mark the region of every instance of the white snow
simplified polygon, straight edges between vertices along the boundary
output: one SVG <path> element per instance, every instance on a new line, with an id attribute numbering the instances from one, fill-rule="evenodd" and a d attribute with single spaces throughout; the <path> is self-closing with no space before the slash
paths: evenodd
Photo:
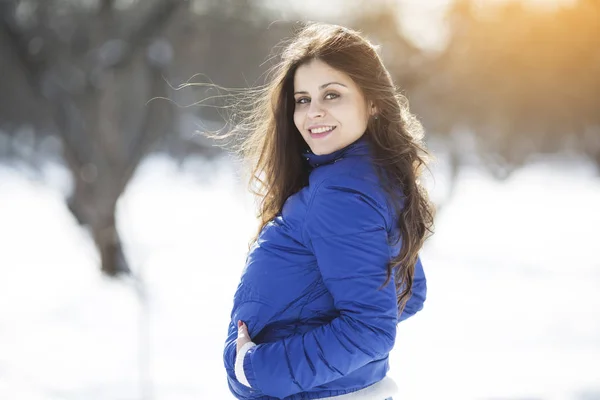
<path id="1" fill-rule="evenodd" d="M 225 160 L 215 168 L 192 164 L 180 171 L 166 158 L 154 157 L 144 164 L 118 205 L 118 224 L 131 266 L 142 281 L 114 281 L 99 275 L 98 257 L 88 235 L 67 211 L 63 199 L 70 186 L 65 170 L 49 164 L 44 183 L 31 180 L 25 172 L 0 166 L 0 399 L 38 400 L 189 399 L 231 399 L 226 383 L 221 354 L 233 295 L 244 261 L 248 241 L 255 229 L 253 202 Z M 430 293 L 423 311 L 400 325 L 390 373 L 400 386 L 400 399 L 600 399 L 600 258 L 597 254 L 600 223 L 600 181 L 586 166 L 537 164 L 522 169 L 506 182 L 495 182 L 473 169 L 462 171 L 454 197 L 438 216 L 435 236 L 427 243 L 423 256 Z"/>

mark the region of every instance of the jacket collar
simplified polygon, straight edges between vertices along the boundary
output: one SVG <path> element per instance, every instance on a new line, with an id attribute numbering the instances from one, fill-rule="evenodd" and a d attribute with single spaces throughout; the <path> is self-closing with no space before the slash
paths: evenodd
<path id="1" fill-rule="evenodd" d="M 345 157 L 365 155 L 369 154 L 369 143 L 363 134 L 359 139 L 345 147 L 328 154 L 318 155 L 315 154 L 309 149 L 303 152 L 303 156 L 310 166 L 314 168 L 321 166 L 321 165 L 333 163 Z"/>

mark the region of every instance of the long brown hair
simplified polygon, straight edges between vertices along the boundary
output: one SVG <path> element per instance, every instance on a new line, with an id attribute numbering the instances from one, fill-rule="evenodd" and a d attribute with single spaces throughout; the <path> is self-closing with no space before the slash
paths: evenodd
<path id="1" fill-rule="evenodd" d="M 428 235 L 432 232 L 433 218 L 433 209 L 419 180 L 422 170 L 426 166 L 427 154 L 422 143 L 423 133 L 422 126 L 409 111 L 407 100 L 396 89 L 374 46 L 357 32 L 341 26 L 317 23 L 311 23 L 304 26 L 287 44 L 282 53 L 280 62 L 272 68 L 268 76 L 269 83 L 261 89 L 253 92 L 252 108 L 238 128 L 249 133 L 241 147 L 242 154 L 251 165 L 250 188 L 261 200 L 259 210 L 260 225 L 259 231 L 281 211 L 285 200 L 308 184 L 308 169 L 302 158 L 302 153 L 308 146 L 293 123 L 294 106 L 293 87 L 295 71 L 302 65 L 314 59 L 319 59 L 335 69 L 345 73 L 358 85 L 367 100 L 372 101 L 377 110 L 377 119 L 371 118 L 367 127 L 366 136 L 373 148 L 374 160 L 391 203 L 396 207 L 402 247 L 400 253 L 388 265 L 387 278 L 383 286 L 389 283 L 394 272 L 398 296 L 398 307 L 402 310 L 411 293 L 414 270 L 419 251 Z"/>

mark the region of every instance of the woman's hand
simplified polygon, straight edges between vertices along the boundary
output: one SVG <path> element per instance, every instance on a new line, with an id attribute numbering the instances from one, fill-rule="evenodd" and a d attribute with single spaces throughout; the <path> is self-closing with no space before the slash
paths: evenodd
<path id="1" fill-rule="evenodd" d="M 240 320 L 238 323 L 238 334 L 236 342 L 236 359 L 234 368 L 236 377 L 239 382 L 245 386 L 251 387 L 245 374 L 244 367 L 244 360 L 246 353 L 253 347 L 257 345 L 252 342 L 246 325 Z"/>
<path id="2" fill-rule="evenodd" d="M 247 327 L 242 321 L 238 321 L 238 333 L 236 351 L 237 355 L 244 344 L 251 342 L 250 336 L 248 332 Z"/>

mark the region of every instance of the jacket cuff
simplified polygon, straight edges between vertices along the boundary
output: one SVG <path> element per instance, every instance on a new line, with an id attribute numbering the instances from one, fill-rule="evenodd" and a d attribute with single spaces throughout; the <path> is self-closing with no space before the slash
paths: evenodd
<path id="1" fill-rule="evenodd" d="M 258 383 L 252 365 L 252 354 L 256 351 L 258 347 L 252 346 L 247 353 L 244 359 L 243 364 L 243 368 L 244 374 L 246 378 L 249 383 L 250 387 L 258 389 Z"/>
<path id="2" fill-rule="evenodd" d="M 246 359 L 250 357 L 246 357 L 247 352 L 252 348 L 256 346 L 256 344 L 252 342 L 247 342 L 249 343 L 244 344 L 236 356 L 235 367 L 234 367 L 236 379 L 242 384 L 248 387 L 252 387 L 249 381 L 245 372 L 246 366 Z"/>

